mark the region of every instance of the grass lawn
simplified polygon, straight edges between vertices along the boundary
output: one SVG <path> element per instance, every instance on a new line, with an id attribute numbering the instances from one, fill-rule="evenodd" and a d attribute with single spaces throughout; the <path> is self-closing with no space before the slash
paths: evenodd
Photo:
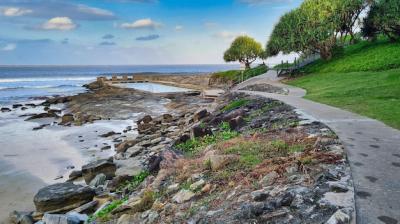
<path id="1" fill-rule="evenodd" d="M 308 74 L 304 76 L 288 81 L 288 84 L 297 86 L 307 90 L 306 98 L 323 103 L 341 108 L 382 121 L 388 125 L 400 130 L 400 43 L 390 43 L 383 41 L 375 43 L 362 42 L 344 50 L 343 54 L 328 62 L 319 61 L 305 68 Z"/>
<path id="2" fill-rule="evenodd" d="M 266 73 L 268 71 L 268 67 L 264 65 L 260 65 L 258 66 L 244 71 L 236 70 L 232 70 L 220 72 L 217 72 L 212 75 L 212 78 L 216 79 L 220 79 L 222 80 L 238 82 L 244 80 Z"/>

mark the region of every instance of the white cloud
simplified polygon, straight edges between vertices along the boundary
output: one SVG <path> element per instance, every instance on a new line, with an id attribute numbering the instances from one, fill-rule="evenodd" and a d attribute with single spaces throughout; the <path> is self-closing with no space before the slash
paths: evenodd
<path id="1" fill-rule="evenodd" d="M 2 15 L 9 17 L 22 16 L 33 12 L 32 10 L 28 9 L 19 8 L 15 7 L 8 7 L 0 10 Z"/>
<path id="2" fill-rule="evenodd" d="M 235 37 L 243 35 L 246 35 L 246 33 L 244 32 L 237 33 L 228 31 L 222 31 L 215 33 L 213 36 L 216 38 L 218 38 L 226 40 L 233 40 Z"/>
<path id="3" fill-rule="evenodd" d="M 145 19 L 143 19 L 137 20 L 131 23 L 125 23 L 121 24 L 121 27 L 127 29 L 153 29 L 161 27 L 161 24 L 153 21 L 149 18 Z"/>
<path id="4" fill-rule="evenodd" d="M 13 43 L 9 43 L 11 44 L 8 44 L 1 48 L 2 51 L 12 51 L 16 49 L 17 45 Z"/>
<path id="5" fill-rule="evenodd" d="M 98 8 L 86 6 L 87 5 L 78 5 L 77 10 L 83 13 L 85 13 L 98 16 L 112 17 L 115 15 L 110 11 Z"/>
<path id="6" fill-rule="evenodd" d="M 180 25 L 176 25 L 178 26 L 175 26 L 175 30 L 178 31 L 184 30 L 183 29 L 184 27 Z"/>
<path id="7" fill-rule="evenodd" d="M 45 22 L 41 27 L 42 29 L 47 30 L 61 30 L 65 31 L 68 30 L 72 30 L 76 28 L 77 26 L 70 18 L 66 17 L 55 17 Z"/>

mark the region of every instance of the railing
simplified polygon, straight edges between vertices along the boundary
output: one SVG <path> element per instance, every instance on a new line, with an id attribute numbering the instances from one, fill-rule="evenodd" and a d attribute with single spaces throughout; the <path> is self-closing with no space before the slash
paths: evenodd
<path id="1" fill-rule="evenodd" d="M 289 63 L 289 61 L 284 62 L 283 59 L 280 64 L 273 64 L 275 65 L 269 64 L 269 66 L 276 67 L 276 69 L 279 77 L 280 76 L 288 74 L 292 74 L 298 71 L 303 67 L 319 59 L 321 57 L 317 54 L 313 54 L 315 55 L 311 55 L 306 58 L 302 59 L 298 59 L 297 56 L 294 60 L 293 63 Z"/>

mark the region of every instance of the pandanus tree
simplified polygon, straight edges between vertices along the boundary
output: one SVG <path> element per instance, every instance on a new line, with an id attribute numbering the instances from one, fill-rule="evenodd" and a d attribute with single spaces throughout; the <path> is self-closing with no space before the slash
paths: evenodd
<path id="1" fill-rule="evenodd" d="M 245 65 L 246 69 L 249 69 L 251 64 L 258 58 L 263 56 L 264 51 L 263 53 L 262 45 L 256 41 L 252 38 L 247 36 L 238 36 L 232 43 L 229 49 L 225 51 L 224 56 L 224 60 L 227 62 L 231 62 L 238 61 L 243 64 Z"/>
<path id="2" fill-rule="evenodd" d="M 375 37 L 379 34 L 382 34 L 388 37 L 393 41 L 400 40 L 400 0 L 374 0 L 371 5 L 368 15 L 364 18 L 362 30 L 363 35 L 370 38 Z"/>
<path id="3" fill-rule="evenodd" d="M 360 14 L 366 5 L 364 0 L 305 0 L 300 7 L 289 12 L 282 16 L 274 28 L 266 47 L 267 56 L 276 56 L 279 52 L 288 53 L 295 52 L 305 54 L 320 54 L 323 59 L 327 60 L 331 59 L 333 50 L 338 43 L 338 34 L 354 36 L 354 25 Z"/>

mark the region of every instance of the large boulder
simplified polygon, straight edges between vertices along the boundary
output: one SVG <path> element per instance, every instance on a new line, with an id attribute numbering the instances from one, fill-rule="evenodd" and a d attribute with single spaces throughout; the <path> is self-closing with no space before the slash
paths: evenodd
<path id="1" fill-rule="evenodd" d="M 61 124 L 66 124 L 74 122 L 74 118 L 73 114 L 66 114 L 62 116 L 61 120 Z"/>
<path id="2" fill-rule="evenodd" d="M 207 135 L 211 135 L 213 134 L 210 128 L 204 127 L 200 126 L 202 125 L 198 125 L 193 127 L 192 128 L 190 132 L 191 138 L 196 138 L 203 137 Z"/>
<path id="3" fill-rule="evenodd" d="M 101 159 L 103 160 L 98 160 L 90 163 L 82 167 L 82 175 L 86 183 L 89 184 L 91 180 L 97 176 L 98 174 L 103 173 L 106 177 L 108 179 L 112 179 L 115 175 L 116 169 L 116 165 L 109 159 Z"/>
<path id="4" fill-rule="evenodd" d="M 133 157 L 125 160 L 116 160 L 117 165 L 118 167 L 115 173 L 116 176 L 128 176 L 132 177 L 137 175 L 141 173 L 144 169 L 144 167 L 139 159 Z"/>
<path id="5" fill-rule="evenodd" d="M 48 186 L 41 189 L 39 191 L 34 197 L 34 202 L 37 212 L 44 213 L 46 212 L 51 213 L 63 212 L 71 210 L 80 206 L 92 200 L 95 195 L 95 191 L 89 187 L 80 185 L 76 185 L 70 182 L 66 182 L 64 183 L 59 183 Z"/>
<path id="6" fill-rule="evenodd" d="M 202 109 L 196 112 L 195 113 L 193 117 L 193 119 L 196 123 L 197 122 L 206 117 L 209 115 L 208 111 L 206 109 Z"/>

